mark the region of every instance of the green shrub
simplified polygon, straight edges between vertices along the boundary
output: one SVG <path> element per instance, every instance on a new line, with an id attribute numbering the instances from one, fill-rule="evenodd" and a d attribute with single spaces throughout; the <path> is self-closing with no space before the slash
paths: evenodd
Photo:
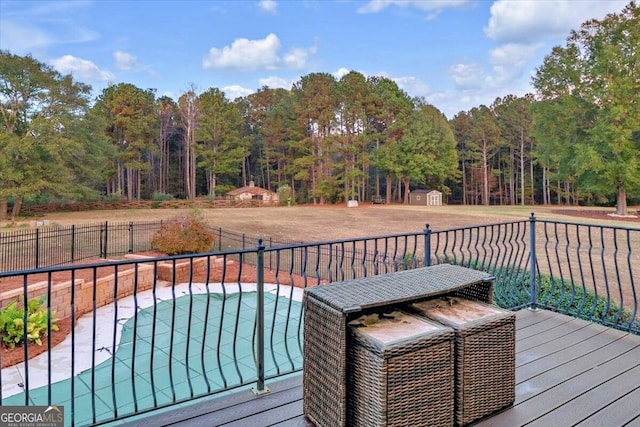
<path id="1" fill-rule="evenodd" d="M 282 184 L 284 185 L 280 185 L 277 191 L 278 196 L 280 205 L 286 206 L 292 204 L 290 205 L 294 204 L 294 200 L 292 198 L 292 190 L 290 186 L 286 184 Z"/>
<path id="2" fill-rule="evenodd" d="M 0 335 L 5 346 L 11 349 L 15 347 L 24 344 L 25 333 L 24 322 L 24 308 L 18 308 L 17 300 L 10 304 L 0 311 Z M 46 335 L 48 328 L 48 311 L 42 305 L 46 298 L 42 297 L 41 299 L 28 301 L 27 306 L 27 318 L 26 337 L 29 343 L 34 343 L 38 345 L 42 345 L 42 337 Z M 53 319 L 53 314 L 52 312 L 51 327 L 52 331 L 58 330 L 56 323 L 58 319 Z"/>
<path id="3" fill-rule="evenodd" d="M 194 213 L 178 215 L 168 220 L 151 238 L 150 243 L 153 248 L 170 255 L 201 253 L 209 251 L 214 243 L 214 234 L 209 230 L 199 214 L 195 211 Z"/>
<path id="4" fill-rule="evenodd" d="M 401 258 L 397 260 L 394 264 L 397 271 L 409 270 L 416 268 L 420 266 L 418 261 L 415 257 L 413 253 L 408 252 Z"/>
<path id="5" fill-rule="evenodd" d="M 126 200 L 126 198 L 123 194 L 121 190 L 118 190 L 118 191 L 111 193 L 103 198 L 106 201 L 119 201 Z"/>
<path id="6" fill-rule="evenodd" d="M 152 202 L 153 201 L 165 201 L 172 200 L 175 198 L 170 194 L 159 192 L 154 192 L 151 197 Z"/>
<path id="7" fill-rule="evenodd" d="M 584 288 L 582 284 L 565 280 L 545 274 L 536 274 L 537 291 L 536 300 L 539 306 L 577 317 L 600 322 L 606 324 L 635 328 L 640 328 L 640 321 L 634 320 L 634 314 L 626 310 L 614 301 L 610 300 L 607 295 L 600 294 L 596 295 L 592 289 Z M 512 266 L 495 267 L 489 264 L 484 265 L 477 260 L 470 260 L 464 265 L 474 269 L 486 271 L 494 276 L 494 302 L 502 307 L 507 308 L 527 306 L 531 301 L 530 275 L 528 270 Z M 445 256 L 441 261 L 455 263 L 453 259 Z"/>

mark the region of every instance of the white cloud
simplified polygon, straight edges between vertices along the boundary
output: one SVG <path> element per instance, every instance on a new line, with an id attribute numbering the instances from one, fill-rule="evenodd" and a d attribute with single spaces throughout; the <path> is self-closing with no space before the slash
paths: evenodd
<path id="1" fill-rule="evenodd" d="M 317 50 L 315 46 L 307 49 L 301 48 L 293 48 L 281 58 L 278 53 L 281 47 L 280 40 L 275 34 L 271 33 L 263 39 L 251 40 L 244 38 L 235 39 L 230 46 L 226 46 L 221 49 L 215 48 L 211 48 L 208 54 L 203 60 L 203 68 L 226 68 L 246 70 L 266 69 L 271 70 L 283 68 L 294 69 L 302 69 L 306 64 L 307 59 L 310 54 L 314 54 Z"/>
<path id="2" fill-rule="evenodd" d="M 230 85 L 224 87 L 221 89 L 225 95 L 228 100 L 233 100 L 239 97 L 245 97 L 257 91 L 245 88 L 239 85 Z"/>
<path id="3" fill-rule="evenodd" d="M 423 11 L 430 12 L 436 14 L 445 9 L 450 8 L 459 8 L 467 5 L 472 2 L 469 0 L 370 0 L 367 4 L 358 8 L 358 13 L 377 13 L 390 6 L 407 7 L 413 7 Z"/>
<path id="4" fill-rule="evenodd" d="M 479 64 L 475 63 L 467 64 L 458 63 L 450 67 L 449 70 L 451 78 L 458 89 L 466 89 L 479 88 L 484 84 L 485 76 L 484 68 Z"/>
<path id="5" fill-rule="evenodd" d="M 350 70 L 346 68 L 342 67 L 343 68 L 340 68 L 336 71 L 331 74 L 337 79 L 335 80 L 339 80 L 344 76 L 350 72 Z"/>
<path id="6" fill-rule="evenodd" d="M 275 69 L 280 61 L 277 53 L 281 46 L 280 41 L 276 35 L 272 33 L 263 39 L 257 40 L 251 40 L 244 38 L 235 39 L 232 44 L 221 49 L 215 48 L 211 48 L 208 55 L 203 61 L 203 68 L 214 68 L 265 69 Z"/>
<path id="7" fill-rule="evenodd" d="M 116 68 L 123 70 L 130 70 L 137 61 L 137 57 L 133 55 L 126 52 L 120 51 L 119 50 L 114 52 L 114 57 L 116 64 Z"/>
<path id="8" fill-rule="evenodd" d="M 501 76 L 497 75 L 484 75 L 479 86 L 465 88 L 457 87 L 451 90 L 441 90 L 428 94 L 425 98 L 444 113 L 448 118 L 452 118 L 456 114 L 461 111 L 467 111 L 482 104 L 487 105 L 491 105 L 497 97 L 501 97 L 511 94 L 519 97 L 531 92 L 531 88 L 527 78 L 519 78 L 508 81 L 504 80 L 500 80 Z"/>
<path id="9" fill-rule="evenodd" d="M 501 43 L 532 43 L 540 41 L 567 37 L 571 29 L 578 29 L 583 22 L 593 18 L 602 19 L 605 14 L 620 11 L 628 1 L 611 0 L 607 1 L 575 0 L 557 0 L 551 1 L 529 0 L 497 0 L 491 7 L 491 15 L 488 25 L 484 30 L 487 36 Z"/>
<path id="10" fill-rule="evenodd" d="M 259 79 L 259 84 L 261 88 L 265 86 L 273 89 L 278 88 L 291 89 L 294 83 L 293 81 L 287 80 L 279 77 L 273 76 L 269 76 L 271 77 L 263 78 Z"/>
<path id="11" fill-rule="evenodd" d="M 491 51 L 489 60 L 492 65 L 495 76 L 498 82 L 511 81 L 521 77 L 523 72 L 529 61 L 535 57 L 542 44 L 531 44 L 533 45 L 509 43 L 511 44 L 505 44 Z"/>
<path id="12" fill-rule="evenodd" d="M 530 81 L 528 73 L 533 61 L 538 59 L 547 42 L 557 43 L 566 38 L 572 29 L 578 30 L 583 22 L 593 18 L 602 19 L 608 13 L 617 12 L 625 6 L 626 1 L 610 0 L 612 1 L 567 0 L 541 1 L 537 0 L 496 0 L 490 10 L 491 16 L 488 24 L 484 29 L 485 35 L 501 44 L 490 52 L 488 61 L 491 66 L 490 72 L 481 79 L 474 81 L 471 74 L 463 68 L 451 67 L 451 77 L 459 90 L 476 89 L 480 91 L 500 88 L 503 93 L 523 92 L 523 87 Z"/>
<path id="13" fill-rule="evenodd" d="M 305 66 L 309 53 L 308 49 L 298 48 L 293 48 L 290 52 L 284 55 L 283 60 L 284 65 L 286 68 L 297 69 L 301 69 Z"/>
<path id="14" fill-rule="evenodd" d="M 477 63 L 458 63 L 449 68 L 449 74 L 455 86 L 455 91 L 443 91 L 429 95 L 428 100 L 443 109 L 446 115 L 450 117 L 457 113 L 456 109 L 464 108 L 468 109 L 481 104 L 489 105 L 496 99 L 496 90 L 503 96 L 509 94 L 521 96 L 530 91 L 529 78 L 525 73 L 530 62 L 541 48 L 541 44 L 526 45 L 514 44 L 505 44 L 491 51 L 489 56 L 490 70 Z"/>
<path id="15" fill-rule="evenodd" d="M 415 77 L 411 76 L 392 78 L 392 80 L 396 82 L 400 88 L 412 96 L 426 96 L 430 94 L 431 90 L 428 85 L 427 85 L 419 79 Z"/>
<path id="16" fill-rule="evenodd" d="M 111 72 L 102 70 L 94 63 L 88 60 L 75 57 L 71 55 L 65 55 L 59 58 L 51 60 L 52 66 L 62 74 L 72 74 L 77 79 L 81 81 L 112 81 L 116 78 Z"/>
<path id="17" fill-rule="evenodd" d="M 265 12 L 275 14 L 277 11 L 277 2 L 274 0 L 260 0 L 258 4 L 259 8 Z"/>

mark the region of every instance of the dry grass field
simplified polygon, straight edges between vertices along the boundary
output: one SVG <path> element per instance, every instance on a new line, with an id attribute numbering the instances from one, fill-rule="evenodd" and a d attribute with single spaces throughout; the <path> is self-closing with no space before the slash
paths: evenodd
<path id="1" fill-rule="evenodd" d="M 348 208 L 344 205 L 205 209 L 200 212 L 210 225 L 228 231 L 269 239 L 314 242 L 387 235 L 399 233 L 420 233 L 428 223 L 432 230 L 444 230 L 459 227 L 527 220 L 533 211 L 538 219 L 606 226 L 630 227 L 638 230 L 630 234 L 628 251 L 624 233 L 597 227 L 593 229 L 593 264 L 587 266 L 587 252 L 578 255 L 577 245 L 588 243 L 587 227 L 580 228 L 579 237 L 575 227 L 537 223 L 538 237 L 537 245 L 540 272 L 548 274 L 561 268 L 565 277 L 580 277 L 580 260 L 588 276 L 585 283 L 589 289 L 597 288 L 601 295 L 606 294 L 605 283 L 609 283 L 612 300 L 628 305 L 637 302 L 637 296 L 630 285 L 632 276 L 636 276 L 634 265 L 640 261 L 638 250 L 640 243 L 640 221 L 639 217 L 619 218 L 607 215 L 614 212 L 614 208 L 580 208 L 561 206 L 453 206 L 428 207 L 423 206 L 363 204 L 355 208 Z M 147 210 L 101 211 L 51 214 L 44 218 L 56 224 L 66 225 L 107 221 L 145 221 L 167 219 L 180 211 L 172 209 L 164 210 L 151 209 Z M 550 239 L 546 244 L 543 237 L 548 233 Z M 638 211 L 636 207 L 628 210 L 634 213 Z M 640 282 L 639 277 L 632 277 L 635 282 Z M 617 269 L 620 276 L 614 276 Z"/>
<path id="2" fill-rule="evenodd" d="M 318 241 L 422 231 L 428 223 L 433 230 L 526 219 L 533 211 L 538 219 L 552 219 L 594 224 L 640 227 L 640 218 L 617 219 L 606 215 L 614 209 L 598 208 L 594 209 L 541 206 L 449 206 L 431 207 L 421 206 L 363 204 L 355 208 L 348 208 L 344 205 L 310 205 L 286 207 L 235 208 L 206 209 L 200 211 L 210 225 L 231 231 L 257 236 L 306 241 Z M 125 210 L 54 213 L 36 219 L 61 225 L 86 224 L 102 222 L 151 221 L 170 218 L 182 211 L 174 209 L 135 209 Z M 29 220 L 9 227 L 7 223 L 0 225 L 0 230 L 8 231 L 29 225 Z"/>

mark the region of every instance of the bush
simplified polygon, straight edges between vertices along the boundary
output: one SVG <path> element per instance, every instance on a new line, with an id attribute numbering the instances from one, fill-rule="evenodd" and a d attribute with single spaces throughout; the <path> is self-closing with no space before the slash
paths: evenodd
<path id="1" fill-rule="evenodd" d="M 111 193 L 103 198 L 106 201 L 119 201 L 126 200 L 126 198 L 123 194 L 121 190 L 119 190 L 116 192 Z"/>
<path id="2" fill-rule="evenodd" d="M 284 184 L 279 186 L 277 193 L 278 194 L 279 200 L 280 205 L 286 206 L 291 204 L 295 204 L 292 202 L 294 202 L 292 198 L 292 191 L 290 186 L 286 184 Z"/>
<path id="3" fill-rule="evenodd" d="M 154 192 L 151 197 L 152 202 L 153 201 L 167 201 L 172 200 L 175 198 L 170 194 L 159 192 Z"/>
<path id="4" fill-rule="evenodd" d="M 17 301 L 15 301 L 0 311 L 0 335 L 4 344 L 11 349 L 17 346 L 24 344 L 25 333 L 24 322 L 24 308 L 17 308 Z M 27 303 L 27 318 L 26 337 L 29 343 L 34 343 L 38 345 L 42 345 L 42 337 L 45 336 L 48 330 L 48 311 L 42 305 L 46 298 L 43 297 L 38 300 L 32 300 Z M 59 330 L 56 324 L 57 319 L 51 318 L 51 331 Z"/>
<path id="5" fill-rule="evenodd" d="M 596 295 L 593 290 L 584 288 L 582 284 L 539 273 L 536 275 L 537 293 L 537 304 L 542 308 L 549 309 L 573 316 L 609 325 L 616 325 L 636 329 L 640 328 L 640 322 L 636 318 L 634 314 L 626 310 L 606 295 Z M 495 303 L 504 308 L 523 307 L 529 305 L 531 298 L 530 279 L 529 270 L 511 266 L 495 267 L 489 264 L 484 265 L 476 260 L 470 260 L 468 264 L 470 268 L 489 272 L 495 277 L 493 290 Z M 456 263 L 451 259 L 445 256 L 444 262 Z"/>
<path id="6" fill-rule="evenodd" d="M 420 266 L 419 260 L 415 257 L 413 253 L 406 253 L 403 257 L 395 260 L 394 265 L 395 269 L 398 271 L 408 270 L 416 268 Z"/>
<path id="7" fill-rule="evenodd" d="M 206 252 L 210 250 L 214 242 L 214 235 L 207 227 L 199 214 L 195 213 L 178 215 L 168 220 L 152 237 L 150 241 L 151 247 L 169 255 L 189 254 Z"/>

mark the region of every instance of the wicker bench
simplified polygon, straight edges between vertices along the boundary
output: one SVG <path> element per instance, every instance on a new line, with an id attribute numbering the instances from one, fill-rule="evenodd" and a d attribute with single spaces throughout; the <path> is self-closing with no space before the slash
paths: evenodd
<path id="1" fill-rule="evenodd" d="M 318 426 L 336 427 L 347 425 L 347 323 L 357 317 L 381 309 L 424 300 L 444 295 L 457 296 L 492 304 L 493 277 L 487 273 L 453 265 L 442 264 L 433 266 L 319 286 L 305 290 L 304 299 L 305 314 L 304 323 L 303 396 L 304 414 Z"/>

